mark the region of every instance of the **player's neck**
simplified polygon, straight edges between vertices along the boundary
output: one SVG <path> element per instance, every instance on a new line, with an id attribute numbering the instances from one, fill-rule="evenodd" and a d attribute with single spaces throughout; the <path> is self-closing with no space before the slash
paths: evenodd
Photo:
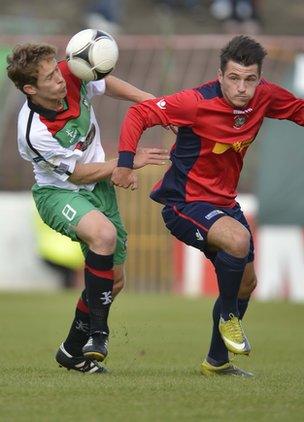
<path id="1" fill-rule="evenodd" d="M 51 100 L 40 98 L 35 98 L 35 96 L 32 96 L 31 99 L 32 102 L 37 105 L 46 109 L 57 111 L 62 111 L 64 108 L 64 99 L 59 99 Z"/>

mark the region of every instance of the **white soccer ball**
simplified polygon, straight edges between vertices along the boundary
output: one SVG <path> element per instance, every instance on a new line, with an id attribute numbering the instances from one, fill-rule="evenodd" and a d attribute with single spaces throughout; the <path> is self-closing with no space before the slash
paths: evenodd
<path id="1" fill-rule="evenodd" d="M 114 68 L 118 59 L 118 47 L 113 37 L 104 31 L 92 29 L 85 29 L 75 34 L 70 40 L 66 48 L 66 57 L 68 65 L 72 73 L 79 78 L 85 81 L 89 81 L 102 79 L 111 72 Z"/>

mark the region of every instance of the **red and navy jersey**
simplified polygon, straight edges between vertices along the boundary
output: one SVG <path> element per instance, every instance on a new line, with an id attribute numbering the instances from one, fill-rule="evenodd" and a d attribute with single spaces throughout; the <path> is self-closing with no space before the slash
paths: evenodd
<path id="1" fill-rule="evenodd" d="M 132 167 L 134 154 L 141 135 L 146 128 L 158 125 L 173 125 L 179 127 L 176 142 L 171 151 L 171 157 L 172 165 L 161 180 L 155 186 L 151 194 L 152 199 L 164 204 L 182 202 L 203 201 L 225 207 L 233 207 L 235 203 L 236 191 L 243 163 L 244 156 L 249 146 L 257 136 L 264 117 L 279 119 L 287 119 L 304 126 L 304 100 L 296 98 L 293 94 L 281 87 L 262 79 L 252 99 L 244 109 L 237 109 L 227 103 L 223 96 L 219 82 L 215 80 L 193 89 L 188 89 L 172 95 L 146 101 L 130 108 L 122 124 L 119 149 L 119 167 Z"/>

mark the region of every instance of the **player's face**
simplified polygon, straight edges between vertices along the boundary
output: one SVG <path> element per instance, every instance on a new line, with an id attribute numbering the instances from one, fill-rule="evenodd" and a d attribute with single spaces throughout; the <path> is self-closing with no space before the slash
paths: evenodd
<path id="1" fill-rule="evenodd" d="M 224 74 L 220 69 L 218 72 L 218 76 L 224 98 L 232 107 L 241 108 L 246 107 L 249 102 L 253 97 L 257 86 L 260 80 L 258 65 L 256 64 L 249 66 L 244 66 L 232 61 L 228 61 Z"/>
<path id="2" fill-rule="evenodd" d="M 66 83 L 63 77 L 59 68 L 56 60 L 52 58 L 41 61 L 39 65 L 38 72 L 37 85 L 34 87 L 32 86 L 33 91 L 29 93 L 32 97 L 33 101 L 47 108 L 55 108 L 56 104 L 60 103 L 61 100 L 64 99 L 67 93 L 66 87 Z"/>

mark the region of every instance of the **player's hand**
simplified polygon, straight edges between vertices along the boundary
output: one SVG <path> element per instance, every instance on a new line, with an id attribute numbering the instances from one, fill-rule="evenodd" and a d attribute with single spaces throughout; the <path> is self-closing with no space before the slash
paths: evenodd
<path id="1" fill-rule="evenodd" d="M 134 181 L 132 169 L 124 167 L 118 167 L 113 170 L 113 171 L 111 179 L 112 183 L 116 186 L 125 188 L 126 189 L 130 187 L 135 186 L 137 186 L 133 184 L 137 182 Z M 136 187 L 133 188 L 136 189 Z"/>
<path id="2" fill-rule="evenodd" d="M 178 132 L 178 128 L 172 125 L 167 125 L 169 126 L 164 126 L 162 127 L 166 129 L 167 130 L 171 130 L 176 136 Z"/>
<path id="3" fill-rule="evenodd" d="M 132 179 L 131 185 L 130 183 L 131 190 L 135 190 L 138 189 L 138 178 L 136 174 L 134 173 L 136 172 L 132 172 L 130 179 L 131 181 Z"/>
<path id="4" fill-rule="evenodd" d="M 164 149 L 156 148 L 139 148 L 136 152 L 136 154 L 134 158 L 134 169 L 138 169 L 144 167 L 144 166 L 149 164 L 156 165 L 162 165 L 166 164 L 170 157 L 168 153 L 168 150 Z"/>

